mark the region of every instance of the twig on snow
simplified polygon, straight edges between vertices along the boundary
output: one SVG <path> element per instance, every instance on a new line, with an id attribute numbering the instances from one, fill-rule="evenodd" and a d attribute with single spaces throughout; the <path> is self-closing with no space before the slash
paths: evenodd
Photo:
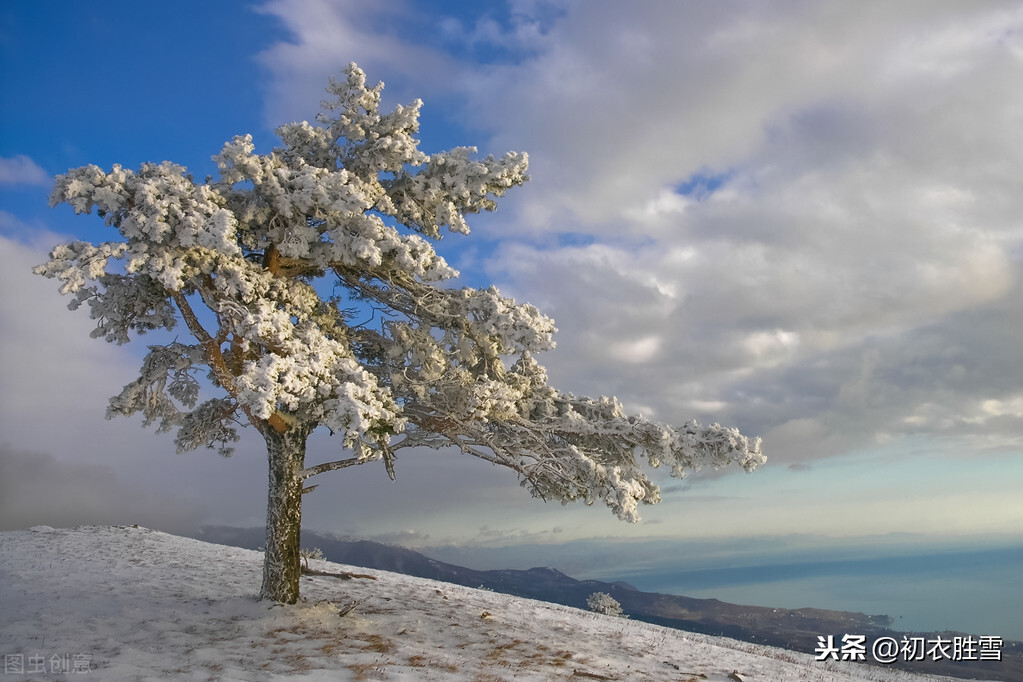
<path id="1" fill-rule="evenodd" d="M 378 579 L 374 576 L 366 574 L 360 574 L 348 572 L 336 573 L 320 571 L 302 566 L 302 574 L 311 575 L 333 577 L 344 580 L 354 579 L 354 578 L 375 580 Z"/>
<path id="2" fill-rule="evenodd" d="M 591 673 L 574 669 L 572 677 L 579 677 L 598 680 L 616 680 L 617 678 L 610 676 L 601 675 L 596 673 Z"/>

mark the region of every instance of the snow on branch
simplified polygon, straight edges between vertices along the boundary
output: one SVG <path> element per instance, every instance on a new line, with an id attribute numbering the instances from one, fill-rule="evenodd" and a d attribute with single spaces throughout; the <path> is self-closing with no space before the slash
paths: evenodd
<path id="1" fill-rule="evenodd" d="M 467 216 L 494 209 L 508 190 L 528 180 L 526 153 L 479 158 L 474 147 L 461 147 L 428 156 L 418 149 L 420 101 L 380 111 L 382 84 L 367 88 L 365 74 L 354 64 L 328 86 L 328 99 L 315 123 L 297 122 L 277 128 L 282 145 L 260 155 L 250 135 L 235 136 L 214 156 L 220 175 L 198 183 L 182 165 L 144 163 L 136 170 L 87 166 L 58 176 L 50 200 L 83 214 L 96 212 L 116 236 L 96 246 L 80 240 L 57 246 L 35 273 L 58 280 L 73 309 L 87 302 L 96 326 L 93 335 L 121 345 L 144 333 L 184 326 L 196 342 L 150 346 L 138 377 L 111 400 L 107 416 L 137 414 L 160 431 L 176 429 L 179 450 L 208 447 L 227 455 L 246 421 L 280 451 L 285 440 L 302 455 L 280 480 L 299 479 L 380 459 L 393 477 L 395 450 L 412 446 L 450 447 L 515 470 L 531 493 L 544 499 L 606 503 L 621 519 L 636 521 L 638 504 L 657 502 L 660 492 L 639 465 L 665 466 L 678 478 L 702 466 L 738 465 L 749 471 L 765 461 L 758 442 L 730 428 L 689 422 L 676 427 L 626 415 L 616 399 L 578 397 L 555 390 L 533 354 L 554 348 L 555 322 L 532 306 L 504 296 L 495 288 L 455 288 L 439 284 L 458 275 L 435 249 L 443 231 L 468 234 Z M 306 468 L 303 437 L 322 425 L 338 435 L 352 456 Z M 370 321 L 354 322 L 345 309 L 372 307 Z M 209 383 L 201 385 L 198 372 L 205 369 Z"/>

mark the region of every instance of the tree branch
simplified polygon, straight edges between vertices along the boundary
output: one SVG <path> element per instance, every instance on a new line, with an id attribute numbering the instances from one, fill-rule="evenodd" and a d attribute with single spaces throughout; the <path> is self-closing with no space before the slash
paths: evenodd
<path id="1" fill-rule="evenodd" d="M 441 437 L 445 442 L 458 448 L 461 452 L 498 465 L 510 468 L 531 484 L 532 488 L 540 499 L 547 501 L 547 497 L 541 491 L 536 474 L 519 462 L 508 456 L 498 444 L 487 434 L 480 432 L 472 433 L 467 430 L 467 425 L 458 423 L 453 419 L 449 419 L 422 412 L 412 406 L 407 406 L 405 412 L 410 421 L 426 434 L 435 434 Z M 396 447 L 408 447 L 425 443 L 417 442 L 417 438 L 406 430 L 406 439 Z M 544 465 L 547 470 L 551 468 L 536 455 L 537 466 Z M 528 456 L 533 453 L 524 450 L 517 454 Z M 437 448 L 437 444 L 427 446 Z"/>
<path id="2" fill-rule="evenodd" d="M 262 267 L 270 272 L 270 274 L 276 276 L 281 268 L 281 255 L 275 244 L 271 243 L 263 252 Z"/>
<path id="3" fill-rule="evenodd" d="M 326 472 L 363 464 L 374 460 L 371 458 L 352 458 L 348 459 L 324 463 L 311 467 L 306 468 L 299 472 L 299 478 L 304 481 L 310 477 Z"/>
<path id="4" fill-rule="evenodd" d="M 266 420 L 259 419 L 253 415 L 248 407 L 239 398 L 239 391 L 234 382 L 234 377 L 227 365 L 218 342 L 201 324 L 184 295 L 181 291 L 169 291 L 171 296 L 177 305 L 190 331 L 203 346 L 207 361 L 219 383 L 238 404 L 246 415 L 252 425 L 261 431 L 268 425 L 280 434 L 286 432 L 289 426 L 279 413 L 275 412 Z"/>

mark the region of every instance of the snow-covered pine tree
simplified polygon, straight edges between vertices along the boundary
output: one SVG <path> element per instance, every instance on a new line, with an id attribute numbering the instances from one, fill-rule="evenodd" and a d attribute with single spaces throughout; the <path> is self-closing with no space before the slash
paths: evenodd
<path id="1" fill-rule="evenodd" d="M 234 137 L 216 157 L 220 177 L 197 182 L 175 163 L 145 164 L 134 172 L 115 165 L 108 173 L 91 164 L 57 177 L 50 204 L 68 203 L 78 214 L 97 212 L 120 237 L 97 245 L 81 241 L 58 245 L 35 273 L 59 280 L 73 310 L 86 302 L 97 325 L 92 335 L 123 345 L 136 333 L 185 325 L 192 341 L 150 346 L 138 377 L 110 401 L 107 416 L 139 414 L 159 431 L 174 430 L 180 452 L 206 446 L 228 456 L 239 425 L 252 425 L 266 441 L 269 469 L 267 532 L 262 598 L 293 604 L 299 597 L 301 502 L 311 476 L 379 460 L 393 479 L 397 451 L 408 447 L 457 448 L 462 452 L 513 469 L 531 494 L 546 500 L 603 502 L 625 521 L 637 521 L 637 504 L 658 502 L 659 489 L 640 468 L 640 457 L 651 466 L 667 465 L 676 477 L 700 465 L 737 463 L 749 471 L 764 461 L 758 439 L 750 440 L 734 429 L 692 422 L 676 427 L 626 415 L 616 399 L 578 397 L 553 389 L 532 354 L 553 348 L 554 323 L 532 306 L 501 296 L 497 289 L 454 288 L 438 284 L 458 275 L 432 247 L 443 231 L 468 234 L 466 215 L 496 208 L 496 199 L 527 180 L 525 153 L 478 159 L 465 147 L 429 156 L 418 150 L 419 101 L 381 113 L 381 84 L 368 89 L 363 71 L 352 63 L 341 81 L 331 80 L 318 124 L 292 123 L 276 129 L 283 144 L 268 154 L 255 154 L 250 136 Z M 340 435 L 347 454 L 342 459 L 306 466 L 306 439 L 320 426 Z M 200 402 L 202 372 L 219 393 Z"/>

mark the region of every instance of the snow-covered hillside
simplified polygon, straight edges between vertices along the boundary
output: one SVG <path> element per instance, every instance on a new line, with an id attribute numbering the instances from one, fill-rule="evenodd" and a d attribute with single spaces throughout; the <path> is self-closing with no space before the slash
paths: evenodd
<path id="1" fill-rule="evenodd" d="M 395 574 L 314 561 L 311 568 L 330 573 L 356 573 L 361 577 L 305 576 L 302 581 L 305 603 L 290 607 L 255 601 L 263 564 L 261 553 L 186 539 L 138 527 L 83 527 L 69 530 L 40 527 L 27 531 L 0 533 L 0 646 L 6 681 L 35 679 L 154 680 L 462 680 L 489 682 L 504 680 L 693 680 L 761 682 L 919 681 L 945 679 L 856 664 L 816 662 L 812 656 L 720 638 L 709 637 L 569 608 Z"/>

